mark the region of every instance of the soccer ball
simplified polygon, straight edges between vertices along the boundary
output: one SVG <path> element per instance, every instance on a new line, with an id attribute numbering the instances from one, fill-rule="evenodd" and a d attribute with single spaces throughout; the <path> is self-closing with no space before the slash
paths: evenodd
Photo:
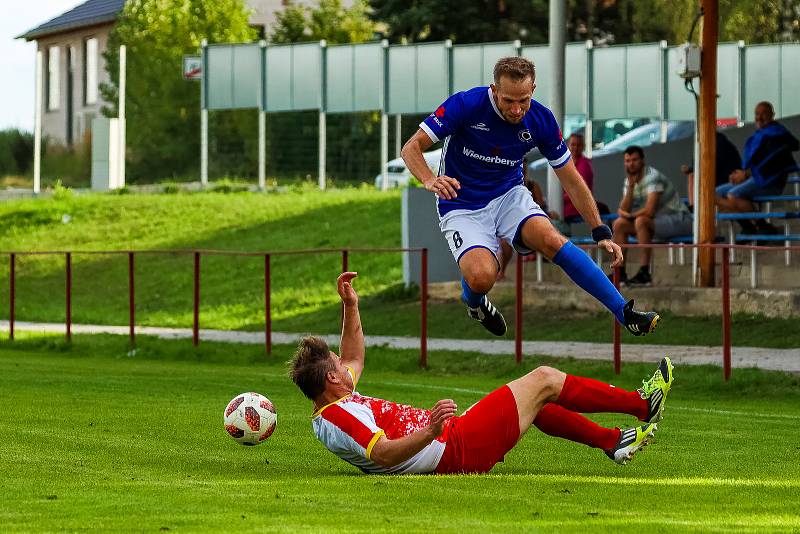
<path id="1" fill-rule="evenodd" d="M 254 392 L 247 392 L 236 396 L 229 402 L 224 411 L 224 426 L 229 435 L 240 444 L 249 446 L 258 445 L 271 436 L 275 429 L 277 422 L 277 416 L 272 402 L 264 396 Z"/>

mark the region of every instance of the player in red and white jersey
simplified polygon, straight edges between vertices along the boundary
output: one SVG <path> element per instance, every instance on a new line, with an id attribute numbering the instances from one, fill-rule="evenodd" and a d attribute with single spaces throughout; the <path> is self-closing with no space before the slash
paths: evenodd
<path id="1" fill-rule="evenodd" d="M 439 400 L 430 411 L 360 394 L 355 389 L 364 367 L 365 347 L 356 294 L 351 283 L 357 273 L 345 272 L 337 280 L 345 311 L 339 356 L 332 352 L 324 340 L 314 337 L 303 338 L 292 360 L 290 374 L 293 381 L 314 404 L 312 424 L 316 436 L 331 452 L 367 473 L 486 473 L 513 448 L 524 433 L 533 425 L 545 433 L 601 449 L 615 462 L 624 464 L 650 440 L 663 413 L 665 400 L 673 381 L 671 361 L 665 357 L 652 377 L 637 391 L 627 391 L 592 379 L 569 375 L 550 367 L 540 367 L 490 393 L 461 415 L 456 415 L 457 407 L 452 399 Z M 580 414 L 609 412 L 633 415 L 645 424 L 626 429 L 601 427 Z"/>

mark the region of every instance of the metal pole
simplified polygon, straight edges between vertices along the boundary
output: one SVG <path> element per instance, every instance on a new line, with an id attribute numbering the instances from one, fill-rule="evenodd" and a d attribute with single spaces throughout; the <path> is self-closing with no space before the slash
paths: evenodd
<path id="1" fill-rule="evenodd" d="M 584 128 L 585 152 L 587 158 L 592 158 L 593 144 L 593 121 L 592 123 L 593 107 L 592 103 L 593 95 L 593 41 L 588 39 L 585 43 L 586 65 L 584 93 L 585 124 Z"/>
<path id="2" fill-rule="evenodd" d="M 668 43 L 665 39 L 659 42 L 660 50 L 660 60 L 661 66 L 660 73 L 661 79 L 659 100 L 660 124 L 660 143 L 666 143 L 668 139 L 668 67 Z"/>
<path id="3" fill-rule="evenodd" d="M 382 177 L 381 186 L 381 190 L 385 191 L 389 188 L 388 171 L 388 115 L 385 111 L 381 113 L 380 135 L 381 137 L 380 141 L 381 173 Z"/>
<path id="4" fill-rule="evenodd" d="M 564 115 L 565 63 L 566 20 L 565 13 L 565 0 L 549 0 L 549 40 L 551 67 L 550 86 L 550 107 L 559 125 L 563 123 Z M 548 176 L 547 201 L 550 208 L 560 214 L 563 214 L 563 201 L 560 183 L 552 168 L 548 166 Z"/>
<path id="5" fill-rule="evenodd" d="M 201 146 L 200 177 L 202 186 L 205 187 L 208 183 L 208 111 L 207 107 L 208 59 L 208 41 L 204 38 L 201 42 L 202 74 L 201 87 Z"/>
<path id="6" fill-rule="evenodd" d="M 729 248 L 722 248 L 722 306 L 723 346 L 723 372 L 725 381 L 729 381 L 731 370 L 731 350 L 730 327 L 730 273 L 729 252 Z"/>
<path id="7" fill-rule="evenodd" d="M 613 348 L 614 366 L 615 374 L 619 375 L 621 371 L 621 351 L 620 328 L 619 322 L 614 317 L 613 322 Z M 619 290 L 620 276 L 620 267 L 615 267 L 613 273 L 613 282 L 616 289 Z"/>
<path id="8" fill-rule="evenodd" d="M 341 251 L 342 255 L 342 273 L 347 272 L 348 270 L 348 252 L 345 248 Z M 340 319 L 340 329 L 343 328 L 344 315 L 345 313 L 344 303 L 341 304 Z"/>
<path id="9" fill-rule="evenodd" d="M 126 168 L 125 158 L 126 152 L 126 75 L 127 51 L 125 45 L 121 45 L 119 49 L 119 73 L 118 118 L 118 171 L 116 188 L 120 188 L 124 187 L 126 182 L 125 178 Z"/>
<path id="10" fill-rule="evenodd" d="M 259 110 L 258 115 L 258 185 L 260 190 L 265 190 L 266 184 L 266 112 L 262 110 Z"/>
<path id="11" fill-rule="evenodd" d="M 737 44 L 738 48 L 738 68 L 737 93 L 737 126 L 742 127 L 745 121 L 746 108 L 745 99 L 746 95 L 745 74 L 745 43 L 743 40 L 739 40 Z"/>
<path id="12" fill-rule="evenodd" d="M 515 271 L 516 269 L 515 284 L 516 297 L 515 302 L 515 361 L 518 366 L 522 361 L 522 331 L 523 327 L 522 322 L 523 290 L 523 267 L 522 256 L 516 253 Z"/>
<path id="13" fill-rule="evenodd" d="M 200 252 L 194 252 L 194 276 L 193 299 L 193 342 L 194 346 L 198 346 L 199 342 L 199 312 L 200 290 Z"/>
<path id="14" fill-rule="evenodd" d="M 15 308 L 15 261 L 16 255 L 11 252 L 10 257 L 9 286 L 9 340 L 14 341 Z"/>
<path id="15" fill-rule="evenodd" d="M 423 247 L 421 257 L 421 289 L 420 293 L 421 305 L 421 321 L 420 344 L 420 362 L 419 364 L 421 368 L 427 368 L 427 322 L 428 288 L 428 249 Z"/>
<path id="16" fill-rule="evenodd" d="M 702 169 L 700 181 L 695 180 L 696 187 L 699 187 L 699 204 L 695 206 L 699 221 L 699 243 L 713 243 L 716 231 L 715 224 L 716 128 L 717 70 L 718 8 L 718 0 L 703 0 L 702 51 L 701 60 L 699 131 L 700 141 L 700 165 Z M 699 253 L 700 283 L 701 287 L 714 287 L 714 256 L 712 248 L 702 248 Z"/>
<path id="17" fill-rule="evenodd" d="M 402 140 L 402 125 L 401 123 L 402 119 L 402 115 L 398 113 L 395 116 L 395 158 L 401 158 Z"/>
<path id="18" fill-rule="evenodd" d="M 267 354 L 271 354 L 272 345 L 271 304 L 271 268 L 270 255 L 266 254 L 264 258 L 265 299 L 265 324 L 266 350 Z"/>
<path id="19" fill-rule="evenodd" d="M 36 94 L 35 98 L 34 129 L 34 151 L 33 174 L 33 190 L 34 194 L 39 194 L 41 187 L 41 145 L 42 123 L 43 91 L 43 53 L 39 49 L 36 54 L 36 84 L 35 88 Z"/>
<path id="20" fill-rule="evenodd" d="M 318 167 L 318 175 L 319 187 L 322 191 L 326 189 L 326 155 L 327 151 L 326 142 L 327 133 L 326 122 L 326 68 L 327 64 L 326 57 L 326 41 L 322 40 L 320 43 L 321 52 L 320 56 L 321 60 L 320 69 L 322 73 L 321 78 L 321 97 L 319 119 Z"/>
<path id="21" fill-rule="evenodd" d="M 69 343 L 71 340 L 71 303 L 72 281 L 72 271 L 71 252 L 66 252 L 66 271 L 65 275 L 66 289 L 66 339 Z"/>
<path id="22" fill-rule="evenodd" d="M 129 289 L 129 329 L 130 345 L 135 347 L 135 279 L 134 252 L 128 252 Z"/>
<path id="23" fill-rule="evenodd" d="M 266 184 L 266 110 L 265 77 L 263 72 L 260 72 L 260 81 L 261 87 L 259 93 L 258 126 L 258 184 L 261 191 L 265 190 Z M 261 50 L 261 56 L 260 69 L 264 66 L 263 62 L 267 45 L 266 41 L 262 40 L 259 43 Z"/>

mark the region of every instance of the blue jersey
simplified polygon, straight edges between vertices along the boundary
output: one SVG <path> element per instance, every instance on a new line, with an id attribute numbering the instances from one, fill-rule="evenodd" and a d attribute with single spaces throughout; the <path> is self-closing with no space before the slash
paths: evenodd
<path id="1" fill-rule="evenodd" d="M 570 160 L 570 154 L 563 140 L 559 126 L 550 110 L 533 99 L 529 110 L 520 123 L 512 124 L 503 119 L 496 105 L 490 87 L 477 87 L 466 91 L 454 94 L 420 124 L 420 128 L 435 142 L 444 140 L 439 173 L 457 179 L 461 185 L 457 198 L 449 200 L 438 198 L 439 216 L 456 209 L 476 210 L 484 207 L 492 200 L 504 194 L 515 186 L 523 183 L 522 165 L 525 155 L 536 146 L 554 168 L 560 168 Z"/>

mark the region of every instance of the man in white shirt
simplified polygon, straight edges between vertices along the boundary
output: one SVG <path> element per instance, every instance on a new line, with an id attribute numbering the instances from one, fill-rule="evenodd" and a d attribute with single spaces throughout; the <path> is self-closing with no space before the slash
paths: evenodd
<path id="1" fill-rule="evenodd" d="M 312 427 L 317 438 L 333 453 L 366 473 L 402 474 L 407 473 L 486 473 L 511 450 L 532 424 L 549 435 L 567 439 L 603 450 L 614 461 L 623 465 L 649 441 L 662 417 L 665 399 L 673 381 L 672 365 L 668 358 L 663 359 L 655 373 L 638 391 L 628 391 L 591 379 L 568 375 L 551 367 L 540 367 L 492 392 L 459 416 L 453 399 L 439 400 L 430 411 L 360 394 L 355 389 L 364 367 L 365 347 L 356 294 L 351 283 L 357 273 L 347 272 L 338 277 L 338 289 L 345 311 L 339 356 L 330 350 L 324 340 L 314 337 L 304 338 L 293 358 L 289 374 L 294 382 L 313 403 Z M 601 427 L 580 414 L 599 412 L 631 414 L 645 424 L 627 429 Z"/>

